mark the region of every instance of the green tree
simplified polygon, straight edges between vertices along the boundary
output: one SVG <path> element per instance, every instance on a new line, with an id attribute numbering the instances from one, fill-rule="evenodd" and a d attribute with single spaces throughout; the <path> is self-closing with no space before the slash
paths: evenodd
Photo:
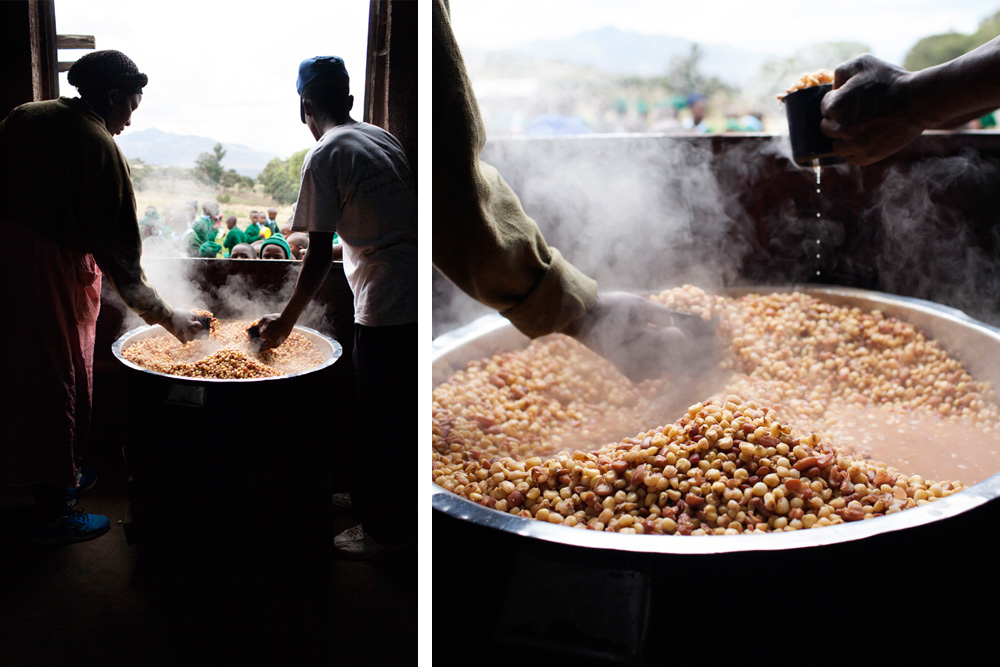
<path id="1" fill-rule="evenodd" d="M 930 36 L 921 39 L 913 46 L 907 54 L 902 65 L 906 70 L 915 71 L 941 64 L 962 55 L 976 46 L 974 38 L 970 35 L 952 32 Z"/>
<path id="2" fill-rule="evenodd" d="M 223 176 L 224 170 L 221 164 L 226 152 L 221 143 L 217 143 L 214 147 L 211 153 L 207 152 L 200 154 L 196 161 L 196 166 L 193 171 L 198 179 L 208 183 L 219 185 Z"/>
<path id="3" fill-rule="evenodd" d="M 250 177 L 239 174 L 236 170 L 231 168 L 223 173 L 220 179 L 219 185 L 227 188 L 246 189 L 252 189 L 254 185 L 254 179 Z"/>
<path id="4" fill-rule="evenodd" d="M 1000 35 L 1000 11 L 983 19 L 976 32 L 970 35 L 953 32 L 929 36 L 918 41 L 907 54 L 903 63 L 903 67 L 911 71 L 920 70 L 947 62 L 964 54 L 982 45 Z"/>
<path id="5" fill-rule="evenodd" d="M 700 71 L 700 64 L 704 54 L 702 47 L 696 43 L 691 45 L 691 50 L 687 56 L 678 56 L 673 58 L 663 79 L 663 83 L 668 90 L 685 95 L 697 92 L 709 96 L 719 92 L 731 92 L 730 88 L 717 77 L 706 75 Z"/>
<path id="6" fill-rule="evenodd" d="M 290 174 L 290 160 L 284 160 L 280 158 L 273 158 L 266 166 L 257 179 L 262 185 L 265 193 L 269 194 L 278 204 L 288 204 L 294 202 L 297 197 L 299 180 L 297 176 L 293 178 Z"/>
<path id="7" fill-rule="evenodd" d="M 304 149 L 293 154 L 288 161 L 288 168 L 289 174 L 297 184 L 300 179 L 302 166 L 309 149 Z"/>
<path id="8" fill-rule="evenodd" d="M 974 45 L 973 48 L 977 47 L 987 42 L 1000 35 L 1000 10 L 997 13 L 984 19 L 981 22 L 977 32 L 972 35 Z"/>

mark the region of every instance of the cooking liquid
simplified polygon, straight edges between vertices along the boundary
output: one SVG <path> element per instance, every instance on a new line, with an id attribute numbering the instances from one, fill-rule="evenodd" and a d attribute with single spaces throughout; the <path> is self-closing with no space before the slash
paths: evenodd
<path id="1" fill-rule="evenodd" d="M 967 486 L 980 482 L 1000 470 L 1000 433 L 960 421 L 953 422 L 927 414 L 921 414 L 866 406 L 828 406 L 826 413 L 829 422 L 838 425 L 832 433 L 834 443 L 841 448 L 847 448 L 854 454 L 887 464 L 906 474 L 918 474 L 927 479 L 960 481 Z"/>

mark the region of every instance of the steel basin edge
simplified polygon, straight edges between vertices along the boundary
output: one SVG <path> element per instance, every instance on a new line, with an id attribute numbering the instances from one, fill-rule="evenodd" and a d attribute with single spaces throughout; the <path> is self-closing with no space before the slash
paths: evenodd
<path id="1" fill-rule="evenodd" d="M 178 376 L 154 371 L 134 363 L 123 356 L 123 352 L 132 344 L 140 340 L 168 333 L 161 325 L 144 325 L 123 333 L 112 345 L 112 353 L 125 367 L 153 376 L 159 376 L 173 381 L 184 382 L 223 384 L 237 383 L 242 384 L 286 380 L 320 371 L 334 364 L 342 356 L 343 348 L 337 340 L 324 335 L 313 329 L 296 325 L 293 329 L 315 344 L 325 359 L 322 363 L 304 371 L 271 377 L 239 379 L 226 379 Z"/>

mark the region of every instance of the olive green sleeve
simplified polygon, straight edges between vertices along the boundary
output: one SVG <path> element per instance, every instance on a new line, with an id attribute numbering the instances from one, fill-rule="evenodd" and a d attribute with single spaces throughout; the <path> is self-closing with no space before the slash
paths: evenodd
<path id="1" fill-rule="evenodd" d="M 435 0 L 433 11 L 433 188 L 432 192 L 433 238 L 432 259 L 436 268 L 473 298 L 499 311 L 525 334 L 534 337 L 557 331 L 588 311 L 596 301 L 597 283 L 569 263 L 556 249 L 547 245 L 536 223 L 525 213 L 515 193 L 496 170 L 479 159 L 486 137 L 475 97 L 451 29 L 447 8 L 443 0 Z"/>

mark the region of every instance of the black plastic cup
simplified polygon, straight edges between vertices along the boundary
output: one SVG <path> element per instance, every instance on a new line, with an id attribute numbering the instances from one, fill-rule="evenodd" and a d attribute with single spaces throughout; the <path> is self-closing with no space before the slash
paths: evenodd
<path id="1" fill-rule="evenodd" d="M 845 160 L 833 153 L 832 139 L 823 134 L 820 127 L 822 116 L 820 104 L 824 95 L 832 89 L 832 84 L 822 84 L 801 89 L 788 94 L 784 98 L 784 102 L 790 135 L 793 158 L 798 165 L 808 167 L 818 164 L 822 166 L 840 163 Z"/>

